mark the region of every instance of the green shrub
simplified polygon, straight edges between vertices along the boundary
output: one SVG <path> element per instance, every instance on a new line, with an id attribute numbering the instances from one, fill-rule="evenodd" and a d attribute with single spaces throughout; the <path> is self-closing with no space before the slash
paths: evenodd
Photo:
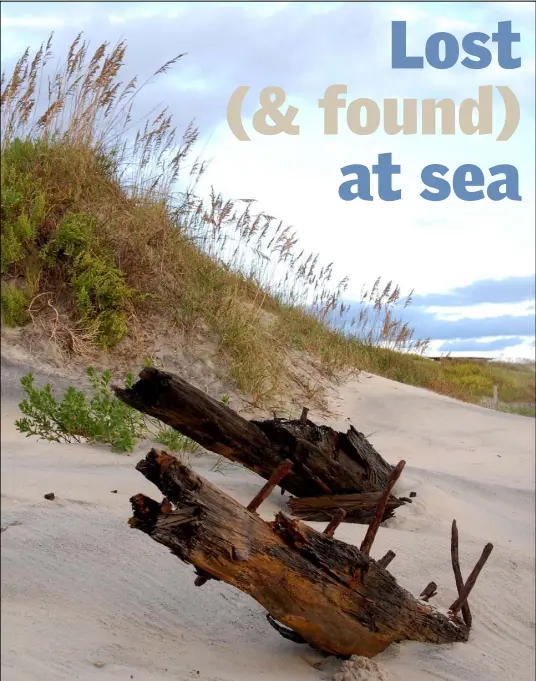
<path id="1" fill-rule="evenodd" d="M 523 416 L 529 417 L 536 418 L 536 405 L 532 404 L 528 404 L 524 405 L 499 405 L 499 411 L 507 413 L 516 414 Z"/>
<path id="2" fill-rule="evenodd" d="M 44 247 L 41 252 L 41 258 L 48 267 L 55 267 L 58 263 L 64 262 L 68 266 L 72 267 L 76 259 L 90 250 L 92 239 L 96 225 L 96 220 L 91 216 L 84 213 L 67 213 L 60 223 L 52 238 Z"/>
<path id="3" fill-rule="evenodd" d="M 37 164 L 36 155 L 39 145 L 30 141 L 23 142 L 17 139 L 2 152 L 1 167 L 1 272 L 5 273 L 11 265 L 21 263 L 30 248 L 34 247 L 34 243 L 45 218 L 45 196 L 34 176 Z"/>
<path id="4" fill-rule="evenodd" d="M 200 448 L 196 442 L 172 428 L 166 428 L 159 431 L 154 440 L 162 445 L 172 452 L 181 452 L 194 454 L 199 452 Z"/>
<path id="5" fill-rule="evenodd" d="M 0 295 L 2 319 L 7 326 L 12 327 L 22 326 L 28 323 L 31 319 L 27 309 L 30 302 L 26 292 L 11 285 L 6 285 Z"/>
<path id="6" fill-rule="evenodd" d="M 84 253 L 76 258 L 72 270 L 71 284 L 77 311 L 83 320 L 95 321 L 97 325 L 97 333 L 100 344 L 104 347 L 113 346 L 125 336 L 128 330 L 127 321 L 126 307 L 133 297 L 134 291 L 126 284 L 123 273 L 115 267 L 111 259 L 105 256 L 97 256 L 90 253 Z"/>
<path id="7" fill-rule="evenodd" d="M 34 375 L 30 373 L 20 379 L 27 397 L 19 405 L 23 418 L 17 420 L 15 425 L 19 431 L 28 437 L 33 436 L 50 441 L 59 442 L 80 442 L 84 441 L 108 444 L 114 452 L 131 452 L 137 440 L 147 434 L 145 418 L 138 412 L 116 398 L 110 391 L 111 372 L 107 370 L 99 377 L 91 366 L 85 372 L 89 379 L 93 394 L 89 399 L 82 391 L 69 387 L 60 403 L 53 394 L 50 384 L 41 389 L 34 387 Z M 133 379 L 130 373 L 126 380 L 125 387 L 131 387 Z"/>
<path id="8" fill-rule="evenodd" d="M 96 253 L 98 246 L 94 238 L 96 220 L 92 216 L 82 213 L 69 213 L 63 219 L 54 237 L 42 251 L 43 262 L 49 267 L 65 265 L 77 314 L 81 320 L 95 324 L 98 341 L 102 347 L 113 346 L 124 337 L 128 329 L 126 308 L 134 296 L 135 291 L 126 284 L 124 274 L 115 265 L 111 256 L 102 248 Z"/>

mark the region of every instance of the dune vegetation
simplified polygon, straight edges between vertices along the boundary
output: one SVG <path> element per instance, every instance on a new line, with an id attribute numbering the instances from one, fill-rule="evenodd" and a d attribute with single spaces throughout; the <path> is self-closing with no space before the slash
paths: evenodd
<path id="1" fill-rule="evenodd" d="M 295 232 L 272 216 L 255 210 L 254 200 L 230 200 L 214 190 L 207 196 L 198 190 L 206 165 L 195 155 L 200 131 L 192 124 L 180 136 L 166 108 L 139 119 L 135 98 L 150 82 L 122 81 L 126 43 L 100 45 L 93 53 L 80 34 L 69 48 L 58 71 L 51 71 L 52 37 L 33 56 L 27 49 L 9 75 L 2 75 L 1 206 L 1 306 L 3 326 L 37 329 L 69 357 L 94 358 L 97 351 L 112 365 L 114 353 L 132 354 L 133 363 L 139 350 L 136 339 L 144 329 L 176 329 L 186 341 L 204 335 L 216 342 L 222 370 L 256 405 L 266 405 L 296 379 L 294 363 L 297 352 L 329 378 L 363 370 L 475 403 L 492 394 L 493 384 L 498 384 L 501 401 L 512 405 L 534 404 L 534 372 L 531 366 L 447 360 L 435 363 L 424 356 L 427 340 L 414 338 L 414 330 L 404 320 L 404 311 L 411 302 L 394 283 L 377 280 L 371 289 L 363 292 L 360 312 L 345 331 L 336 330 L 327 319 L 348 312 L 343 301 L 347 280 L 333 282 L 332 266 L 301 249 Z M 152 77 L 163 77 L 181 62 L 179 56 L 158 69 Z"/>

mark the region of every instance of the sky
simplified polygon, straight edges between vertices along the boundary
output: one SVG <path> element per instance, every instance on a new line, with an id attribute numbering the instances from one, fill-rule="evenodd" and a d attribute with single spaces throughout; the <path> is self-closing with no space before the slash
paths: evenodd
<path id="1" fill-rule="evenodd" d="M 378 276 L 399 283 L 403 293 L 416 292 L 407 314 L 419 337 L 432 337 L 431 351 L 510 358 L 535 356 L 535 132 L 535 4 L 531 2 L 415 3 L 282 3 L 142 3 L 48 3 L 2 2 L 2 69 L 7 71 L 27 46 L 34 49 L 54 31 L 55 53 L 62 54 L 80 30 L 94 44 L 126 38 L 129 47 L 125 62 L 126 73 L 144 78 L 177 53 L 187 53 L 166 76 L 150 83 L 140 96 L 147 110 L 162 103 L 168 106 L 181 130 L 194 118 L 202 133 L 200 146 L 210 163 L 202 190 L 213 185 L 226 196 L 255 198 L 260 208 L 294 226 L 305 249 L 320 253 L 324 263 L 334 262 L 335 280 L 349 275 L 348 302 L 358 300 L 363 285 L 371 286 Z M 380 129 L 369 136 L 356 135 L 346 127 L 345 110 L 339 110 L 339 135 L 324 135 L 322 113 L 317 104 L 331 84 L 346 84 L 348 103 L 359 97 L 373 99 L 382 109 L 385 98 L 451 98 L 457 103 L 477 96 L 479 85 L 509 86 L 519 101 L 521 117 L 518 129 L 508 141 L 496 142 L 504 110 L 497 92 L 494 96 L 493 135 L 387 135 Z M 423 55 L 428 36 L 448 30 L 460 41 L 469 31 L 496 32 L 498 21 L 512 21 L 513 30 L 521 34 L 521 42 L 513 45 L 512 54 L 522 58 L 521 68 L 507 71 L 498 65 L 496 45 L 491 46 L 493 61 L 485 70 L 466 69 L 459 62 L 451 69 L 394 70 L 391 66 L 391 25 L 392 21 L 407 21 L 407 50 L 413 55 Z M 507 163 L 518 168 L 520 201 L 462 201 L 452 193 L 444 202 L 422 200 L 421 169 L 435 162 L 449 167 L 449 180 L 456 167 L 470 163 L 479 166 L 490 183 L 489 167 Z M 343 201 L 337 192 L 343 179 L 340 168 L 358 163 L 370 167 L 386 152 L 402 167 L 393 185 L 403 191 L 400 201 L 385 202 L 378 198 L 376 179 L 372 180 L 373 201 Z M 300 135 L 261 136 L 253 130 L 252 121 L 261 88 L 281 86 L 287 94 L 286 104 L 297 107 Z M 241 85 L 251 86 L 243 106 L 243 121 L 252 141 L 238 141 L 227 124 L 226 109 L 231 94 Z"/>

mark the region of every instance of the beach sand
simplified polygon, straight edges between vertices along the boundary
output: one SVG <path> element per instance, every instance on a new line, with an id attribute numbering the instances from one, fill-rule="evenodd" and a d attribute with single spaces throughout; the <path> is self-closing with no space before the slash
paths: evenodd
<path id="1" fill-rule="evenodd" d="M 18 398 L 15 369 L 3 365 L 2 440 L 2 672 L 4 681 L 136 680 L 141 681 L 350 681 L 365 679 L 372 681 L 533 681 L 535 668 L 535 420 L 496 412 L 366 374 L 342 386 L 331 406 L 338 415 L 326 420 L 311 412 L 311 419 L 345 430 L 351 421 L 391 464 L 405 458 L 407 465 L 395 492 L 418 494 L 380 529 L 371 555 L 378 558 L 391 548 L 397 554 L 389 569 L 401 585 L 418 595 L 431 579 L 438 583 L 438 593 L 432 603 L 444 611 L 457 596 L 450 560 L 450 526 L 455 517 L 459 527 L 461 568 L 466 578 L 488 540 L 495 546 L 470 598 L 474 623 L 469 643 L 437 646 L 406 642 L 394 645 L 373 660 L 355 659 L 344 663 L 283 639 L 268 625 L 262 608 L 250 597 L 223 583 L 209 582 L 201 588 L 194 587 L 194 571 L 142 533 L 129 528 L 130 496 L 141 491 L 159 500 L 162 496 L 134 467 L 151 446 L 146 443 L 132 455 L 114 454 L 101 446 L 54 444 L 24 438 L 14 427 Z M 211 470 L 217 457 L 206 455 L 191 458 L 194 469 L 245 504 L 265 482 L 249 471 L 232 465 L 221 472 Z M 343 523 L 335 536 L 358 545 L 367 528 Z M 269 520 L 285 502 L 278 489 L 259 510 Z M 56 495 L 54 502 L 43 499 L 50 491 Z"/>

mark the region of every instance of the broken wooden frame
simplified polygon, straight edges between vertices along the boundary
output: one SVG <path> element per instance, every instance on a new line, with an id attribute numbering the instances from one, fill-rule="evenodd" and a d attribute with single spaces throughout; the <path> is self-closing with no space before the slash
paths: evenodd
<path id="1" fill-rule="evenodd" d="M 345 509 L 346 515 L 345 522 L 357 522 L 368 525 L 375 516 L 378 504 L 382 496 L 382 492 L 365 492 L 363 493 L 328 495 L 302 498 L 292 497 L 288 503 L 292 515 L 301 519 L 318 522 L 329 522 L 334 512 L 339 508 Z M 390 494 L 382 518 L 382 522 L 394 516 L 394 511 L 405 503 L 404 501 Z"/>
<path id="2" fill-rule="evenodd" d="M 356 654 L 371 657 L 385 649 L 391 642 L 407 640 L 435 643 L 467 642 L 470 627 L 455 615 L 467 602 L 467 598 L 491 549 L 487 549 L 465 584 L 458 587 L 459 596 L 447 617 L 401 587 L 384 566 L 395 556 L 391 551 L 378 562 L 361 550 L 336 539 L 332 536 L 345 514 L 339 511 L 323 534 L 280 512 L 273 522 L 266 522 L 255 512 L 264 493 L 259 494 L 248 510 L 171 455 L 153 449 L 137 466 L 138 470 L 166 496 L 161 504 L 141 494 L 131 498 L 134 514 L 129 525 L 145 532 L 183 561 L 194 565 L 199 577 L 224 581 L 249 594 L 267 610 L 268 621 L 284 637 L 299 643 L 307 643 L 324 652 L 344 657 Z M 370 552 L 382 513 L 382 506 L 394 481 L 390 479 L 366 537 L 365 548 Z M 281 473 L 281 469 L 272 476 L 272 482 Z"/>
<path id="3" fill-rule="evenodd" d="M 304 407 L 300 419 L 247 420 L 227 406 L 220 403 L 178 376 L 152 368 L 146 368 L 139 374 L 139 380 L 129 389 L 114 387 L 116 396 L 130 406 L 167 424 L 211 451 L 243 465 L 267 480 L 286 459 L 292 463 L 291 470 L 279 482 L 281 489 L 301 498 L 302 505 L 295 504 L 292 508 L 293 513 L 309 520 L 322 519 L 329 521 L 336 509 L 344 507 L 347 522 L 360 522 L 368 524 L 375 513 L 379 499 L 393 472 L 393 467 L 384 460 L 363 434 L 351 426 L 347 433 L 338 432 L 326 426 L 318 426 L 307 418 L 308 410 Z M 393 515 L 394 509 L 411 500 L 389 495 L 382 521 Z"/>

